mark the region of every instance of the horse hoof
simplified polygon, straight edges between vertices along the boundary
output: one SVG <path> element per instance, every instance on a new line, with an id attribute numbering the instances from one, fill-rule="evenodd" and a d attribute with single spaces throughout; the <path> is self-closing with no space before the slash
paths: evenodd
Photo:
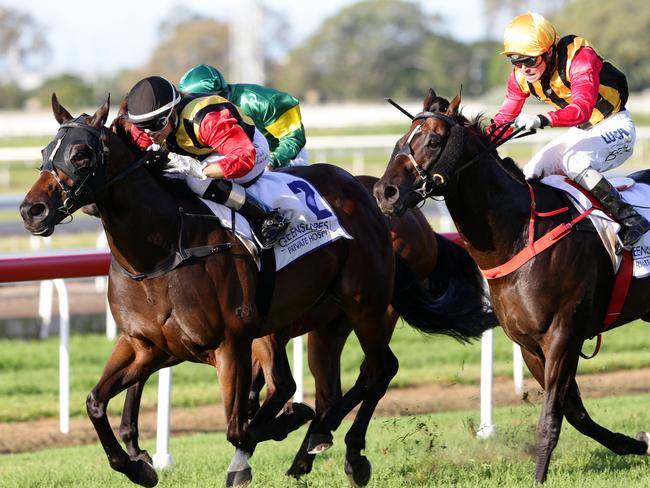
<path id="1" fill-rule="evenodd" d="M 316 415 L 315 410 L 310 406 L 304 403 L 300 402 L 293 402 L 290 407 L 293 413 L 297 415 L 303 419 L 305 423 L 314 419 Z"/>
<path id="2" fill-rule="evenodd" d="M 156 486 L 158 482 L 158 476 L 153 466 L 147 462 L 141 459 L 134 461 L 134 469 L 127 474 L 128 478 L 134 483 L 148 488 Z"/>
<path id="3" fill-rule="evenodd" d="M 351 484 L 356 488 L 365 486 L 370 482 L 372 468 L 370 463 L 365 456 L 362 456 L 354 467 L 346 459 L 344 468 L 347 476 Z"/>
<path id="4" fill-rule="evenodd" d="M 640 432 L 636 434 L 635 439 L 639 441 L 644 442 L 646 445 L 646 454 L 650 454 L 650 434 L 647 432 Z"/>
<path id="5" fill-rule="evenodd" d="M 153 461 L 151 457 L 147 451 L 146 450 L 142 450 L 138 455 L 131 459 L 134 461 L 138 461 L 139 460 L 143 461 L 148 464 L 153 466 Z"/>
<path id="6" fill-rule="evenodd" d="M 247 486 L 252 480 L 252 470 L 250 467 L 239 471 L 229 471 L 227 474 L 226 488 L 243 488 Z"/>
<path id="7" fill-rule="evenodd" d="M 319 454 L 332 447 L 333 443 L 333 436 L 330 434 L 311 434 L 308 441 L 307 452 L 314 455 Z"/>
<path id="8" fill-rule="evenodd" d="M 287 470 L 286 475 L 298 479 L 302 476 L 307 474 L 311 472 L 312 467 L 311 463 L 307 462 L 303 460 L 295 461 L 294 462 L 291 467 Z"/>

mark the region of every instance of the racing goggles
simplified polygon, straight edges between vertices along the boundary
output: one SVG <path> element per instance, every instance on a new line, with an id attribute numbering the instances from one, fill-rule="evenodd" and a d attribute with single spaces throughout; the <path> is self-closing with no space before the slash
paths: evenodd
<path id="1" fill-rule="evenodd" d="M 525 67 L 532 68 L 538 66 L 541 62 L 543 56 L 534 56 L 534 57 L 515 54 L 507 56 L 512 65 L 520 68 Z"/>
<path id="2" fill-rule="evenodd" d="M 154 118 L 154 119 L 149 120 L 134 124 L 140 129 L 143 130 L 147 133 L 157 133 L 162 131 L 167 125 L 175 109 L 171 108 L 167 115 Z"/>

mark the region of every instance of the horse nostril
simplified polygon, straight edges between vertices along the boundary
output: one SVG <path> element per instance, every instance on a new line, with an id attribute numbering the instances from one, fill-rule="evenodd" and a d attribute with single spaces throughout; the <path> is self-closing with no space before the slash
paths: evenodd
<path id="1" fill-rule="evenodd" d="M 392 185 L 387 185 L 384 189 L 384 197 L 386 200 L 393 201 L 398 199 L 399 193 L 397 187 L 396 187 Z"/>
<path id="2" fill-rule="evenodd" d="M 43 203 L 39 202 L 33 204 L 21 205 L 20 212 L 24 220 L 32 220 L 36 219 L 41 220 L 48 216 L 48 207 Z"/>

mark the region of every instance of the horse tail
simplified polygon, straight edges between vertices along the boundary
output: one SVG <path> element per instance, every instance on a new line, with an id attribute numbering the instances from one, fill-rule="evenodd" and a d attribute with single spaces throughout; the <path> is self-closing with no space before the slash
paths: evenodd
<path id="1" fill-rule="evenodd" d="M 467 251 L 460 246 L 436 234 L 438 245 L 438 258 L 436 267 L 426 280 L 428 289 L 397 253 L 396 262 L 395 285 L 392 304 L 396 311 L 412 326 L 426 333 L 436 333 L 449 335 L 463 342 L 467 342 L 472 338 L 480 337 L 483 332 L 497 325 L 497 320 L 492 310 L 483 278 L 477 266 Z"/>

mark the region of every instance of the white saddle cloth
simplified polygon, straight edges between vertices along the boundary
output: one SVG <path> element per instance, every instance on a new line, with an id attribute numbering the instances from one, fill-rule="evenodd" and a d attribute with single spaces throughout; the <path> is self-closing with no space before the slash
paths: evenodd
<path id="1" fill-rule="evenodd" d="M 636 206 L 636 211 L 650 221 L 650 192 L 650 185 L 635 182 L 629 178 L 608 178 L 611 184 L 618 188 L 624 201 Z M 600 210 L 595 210 L 589 216 L 611 258 L 614 271 L 618 270 L 622 260 L 622 256 L 616 253 L 617 234 L 621 226 Z M 650 233 L 646 233 L 632 248 L 633 264 L 633 277 L 640 278 L 650 275 Z M 541 179 L 543 183 L 557 188 L 568 194 L 572 202 L 578 211 L 582 212 L 592 207 L 588 198 L 580 191 L 566 182 L 563 175 L 552 175 Z"/>
<path id="2" fill-rule="evenodd" d="M 266 172 L 246 190 L 259 200 L 273 208 L 277 208 L 291 221 L 286 231 L 274 246 L 276 270 L 280 270 L 300 257 L 340 238 L 353 239 L 340 224 L 334 212 L 327 201 L 322 197 L 310 183 L 305 180 L 285 173 L 275 172 Z M 244 217 L 235 213 L 235 234 L 246 246 L 256 260 L 259 269 L 259 261 L 253 239 L 250 225 Z M 232 212 L 230 208 L 205 199 L 203 201 L 220 220 L 223 226 L 232 230 Z"/>

